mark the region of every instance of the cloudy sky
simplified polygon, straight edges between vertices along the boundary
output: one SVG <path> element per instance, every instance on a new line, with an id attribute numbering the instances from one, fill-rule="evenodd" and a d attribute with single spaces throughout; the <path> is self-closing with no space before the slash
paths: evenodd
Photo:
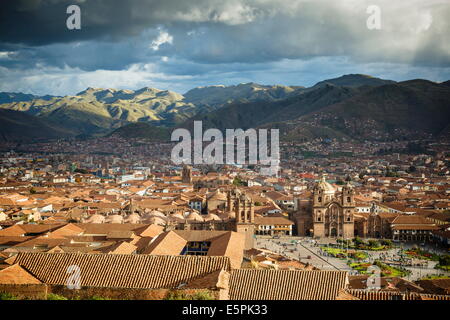
<path id="1" fill-rule="evenodd" d="M 7 91 L 57 95 L 74 94 L 88 87 L 137 89 L 146 86 L 172 90 L 182 93 L 196 86 L 250 82 L 310 86 L 321 80 L 351 73 L 361 73 L 394 80 L 421 78 L 437 81 L 450 80 L 450 0 L 193 0 L 14 0 L 2 2 L 0 13 L 0 91 Z M 77 4 L 81 10 L 81 30 L 69 30 L 66 26 L 67 6 Z M 372 5 L 380 7 L 381 29 L 371 31 L 367 26 L 367 21 L 372 15 L 366 11 Z"/>

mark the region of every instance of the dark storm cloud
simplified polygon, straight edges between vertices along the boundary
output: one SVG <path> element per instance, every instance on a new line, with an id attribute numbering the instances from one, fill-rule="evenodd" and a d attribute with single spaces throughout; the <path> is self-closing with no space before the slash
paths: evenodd
<path id="1" fill-rule="evenodd" d="M 432 80 L 447 80 L 450 67 L 450 2 L 445 0 L 226 0 L 15 0 L 3 1 L 0 13 L 0 90 L 19 88 L 60 94 L 85 85 L 96 86 L 95 82 L 130 88 L 143 84 L 183 90 L 192 86 L 221 83 L 258 82 L 306 85 L 330 76 L 338 76 L 345 73 L 370 73 L 386 78 L 402 79 L 407 76 L 426 77 Z M 67 30 L 66 25 L 66 7 L 75 3 L 81 7 L 81 30 Z M 366 25 L 368 5 L 377 4 L 381 10 L 381 30 L 369 30 Z M 50 80 L 46 82 L 38 81 L 38 77 Z M 377 73 L 378 67 L 385 74 Z"/>
<path id="2" fill-rule="evenodd" d="M 0 42 L 11 43 L 22 43 L 30 45 L 44 45 L 53 43 L 105 38 L 116 39 L 125 36 L 137 35 L 144 29 L 154 27 L 160 24 L 174 24 L 183 25 L 187 23 L 215 22 L 232 23 L 247 22 L 246 15 L 252 15 L 260 9 L 253 8 L 248 12 L 232 12 L 242 1 L 197 0 L 94 0 L 15 0 L 13 1 L 4 1 L 0 13 Z M 81 8 L 82 16 L 82 29 L 76 32 L 72 32 L 66 28 L 66 8 L 74 3 Z"/>
<path id="3" fill-rule="evenodd" d="M 8 43 L 18 43 L 30 45 L 43 45 L 55 43 L 94 39 L 105 37 L 115 37 L 136 34 L 148 24 L 140 19 L 133 19 L 132 8 L 139 1 L 132 1 L 132 7 L 127 1 L 111 0 L 86 1 L 62 0 L 16 0 L 14 1 L 4 1 L 0 13 L 0 41 Z M 69 16 L 66 12 L 67 7 L 73 4 L 79 5 L 82 11 L 82 29 L 75 32 L 67 29 L 66 21 Z"/>
<path id="4" fill-rule="evenodd" d="M 13 44 L 32 46 L 45 46 L 86 41 L 114 43 L 114 49 L 107 45 L 96 45 L 99 55 L 108 52 L 109 63 L 100 63 L 98 67 L 119 68 L 138 59 L 153 55 L 161 55 L 161 51 L 155 52 L 147 51 L 150 40 L 145 34 L 162 26 L 173 38 L 172 46 L 163 54 L 174 55 L 204 63 L 249 62 L 277 61 L 284 58 L 295 59 L 306 59 L 322 56 L 350 56 L 361 61 L 372 62 L 379 61 L 450 66 L 450 49 L 444 44 L 449 41 L 448 31 L 450 27 L 450 3 L 436 0 L 422 2 L 417 0 L 379 1 L 283 0 L 270 1 L 264 0 L 130 0 L 19 0 L 6 2 L 0 14 L 0 42 L 4 51 Z M 382 14 L 382 30 L 373 31 L 366 27 L 367 14 L 366 9 L 373 1 L 380 6 Z M 66 7 L 75 2 L 81 7 L 81 30 L 74 31 L 66 29 Z M 69 65 L 74 63 L 83 68 L 93 68 L 93 64 L 69 58 L 70 52 L 82 53 L 68 46 L 66 56 L 62 47 L 57 49 L 68 61 Z M 123 58 L 121 51 L 128 51 L 130 58 Z M 57 64 L 62 62 L 50 58 L 48 62 Z M 141 50 L 141 53 L 133 53 L 130 49 Z M 90 55 L 89 49 L 85 45 L 86 55 Z M 131 41 L 143 43 L 135 46 Z M 45 49 L 39 55 L 47 53 Z"/>

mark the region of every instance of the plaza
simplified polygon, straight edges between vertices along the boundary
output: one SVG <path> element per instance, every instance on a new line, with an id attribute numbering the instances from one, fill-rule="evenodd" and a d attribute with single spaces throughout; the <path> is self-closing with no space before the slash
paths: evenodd
<path id="1" fill-rule="evenodd" d="M 275 238 L 264 236 L 257 236 L 255 244 L 257 248 L 266 249 L 287 257 L 315 267 L 322 270 L 338 270 L 350 272 L 349 275 L 356 275 L 361 274 L 356 270 L 352 269 L 347 263 L 348 259 L 339 258 L 335 257 L 323 250 L 324 248 L 339 245 L 334 238 L 327 238 L 316 240 L 306 237 L 283 237 Z M 355 250 L 359 252 L 364 252 L 367 257 L 359 261 L 362 263 L 372 263 L 379 261 L 387 265 L 408 270 L 409 274 L 403 278 L 410 281 L 416 281 L 428 276 L 450 276 L 450 272 L 434 268 L 438 261 L 421 260 L 416 262 L 412 265 L 406 262 L 411 260 L 405 257 L 404 250 L 414 248 L 418 244 L 410 243 L 395 243 L 393 248 L 386 250 L 375 251 L 363 250 Z M 448 253 L 445 249 L 429 244 L 420 247 L 428 252 L 441 255 Z M 342 250 L 346 250 L 346 246 L 341 246 Z"/>

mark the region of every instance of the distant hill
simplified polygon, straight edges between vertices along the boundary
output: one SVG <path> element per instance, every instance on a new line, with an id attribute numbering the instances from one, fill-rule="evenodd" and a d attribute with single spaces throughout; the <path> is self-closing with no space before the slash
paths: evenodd
<path id="1" fill-rule="evenodd" d="M 78 135 L 103 135 L 130 123 L 145 122 L 158 126 L 173 127 L 197 115 L 206 114 L 215 110 L 230 101 L 272 101 L 283 98 L 302 87 L 264 86 L 253 83 L 227 87 L 221 86 L 193 89 L 184 96 L 175 92 L 146 87 L 136 90 L 88 88 L 72 96 L 57 97 L 53 96 L 45 96 L 41 97 L 28 94 L 16 93 L 0 93 L 0 109 L 5 109 L 24 112 L 34 116 L 61 124 Z"/>
<path id="2" fill-rule="evenodd" d="M 440 83 L 445 86 L 449 86 L 450 88 L 450 80 Z"/>
<path id="3" fill-rule="evenodd" d="M 73 133 L 65 129 L 54 123 L 21 112 L 9 110 L 4 110 L 0 109 L 0 141 L 19 141 L 42 140 L 63 138 L 68 137 L 73 135 Z"/>
<path id="4" fill-rule="evenodd" d="M 24 102 L 31 101 L 35 99 L 49 100 L 55 96 L 46 95 L 44 96 L 38 96 L 30 94 L 19 93 L 7 92 L 0 92 L 0 104 L 16 102 Z"/>
<path id="5" fill-rule="evenodd" d="M 376 87 L 329 106 L 313 113 L 301 117 L 295 120 L 298 125 L 305 124 L 315 124 L 333 129 L 350 136 L 368 140 L 379 139 L 384 140 L 388 139 L 419 138 L 429 135 L 438 136 L 450 123 L 450 87 L 429 81 L 423 80 L 413 80 Z"/>
<path id="6" fill-rule="evenodd" d="M 78 131 L 78 134 L 93 134 L 106 133 L 114 129 L 131 122 L 144 121 L 160 125 L 172 126 L 189 118 L 200 112 L 207 112 L 211 110 L 207 107 L 198 107 L 190 103 L 186 103 L 183 96 L 174 92 L 149 88 L 144 88 L 135 91 L 131 90 L 103 89 L 88 88 L 74 96 L 54 97 L 48 99 L 28 97 L 32 100 L 23 100 L 0 104 L 0 108 L 26 112 L 26 113 L 57 122 L 72 130 Z"/>
<path id="7" fill-rule="evenodd" d="M 184 95 L 186 102 L 190 102 L 197 105 L 208 105 L 216 108 L 235 102 L 269 101 L 274 101 L 286 98 L 293 94 L 295 92 L 300 92 L 304 87 L 297 86 L 293 87 L 278 85 L 262 85 L 255 83 L 245 83 L 243 84 L 228 86 L 218 85 L 214 86 L 198 87 L 188 91 Z"/>
<path id="8" fill-rule="evenodd" d="M 223 130 L 229 128 L 239 128 L 246 129 L 251 127 L 255 127 L 269 123 L 289 120 L 297 118 L 338 102 L 342 101 L 360 92 L 359 89 L 350 88 L 331 85 L 325 85 L 299 95 L 278 101 L 265 102 L 263 101 L 239 103 L 238 102 L 230 104 L 211 113 L 196 116 L 184 123 L 184 127 L 188 128 L 192 127 L 191 123 L 195 120 L 202 120 L 204 128 L 217 128 Z"/>
<path id="9" fill-rule="evenodd" d="M 163 127 L 159 127 L 153 126 L 147 123 L 141 122 L 129 124 L 113 131 L 109 136 L 119 136 L 123 138 L 141 138 L 153 141 L 169 141 L 171 134 L 171 129 Z"/>
<path id="10" fill-rule="evenodd" d="M 311 88 L 316 88 L 325 85 L 329 84 L 339 86 L 351 87 L 372 86 L 379 86 L 389 84 L 393 84 L 396 82 L 391 80 L 386 80 L 374 77 L 368 75 L 358 74 L 351 74 L 347 75 L 344 75 L 340 77 L 326 80 L 319 82 Z"/>
<path id="11" fill-rule="evenodd" d="M 62 136 L 102 136 L 112 133 L 124 137 L 136 138 L 140 137 L 162 139 L 168 137 L 166 128 L 182 127 L 192 129 L 193 120 L 202 120 L 204 128 L 243 128 L 272 127 L 281 129 L 281 138 L 287 140 L 305 140 L 324 138 L 382 140 L 419 138 L 442 135 L 450 129 L 450 81 L 439 83 L 419 79 L 401 82 L 396 82 L 359 74 L 351 74 L 322 81 L 309 88 L 298 86 L 264 85 L 249 83 L 230 86 L 211 86 L 194 88 L 183 95 L 175 92 L 145 87 L 138 90 L 104 89 L 88 88 L 73 96 L 37 96 L 19 93 L 0 93 L 0 110 L 18 111 L 32 117 L 20 119 L 26 130 L 19 132 L 11 124 L 3 129 L 4 136 L 11 140 L 16 133 L 20 139 L 28 134 L 34 137 L 29 128 L 34 128 L 36 124 L 27 125 L 26 121 L 33 121 L 47 128 L 48 137 L 60 132 Z"/>
<path id="12" fill-rule="evenodd" d="M 192 120 L 202 120 L 204 128 L 214 127 L 223 130 L 227 128 L 240 128 L 245 129 L 253 127 L 279 128 L 281 132 L 281 138 L 285 140 L 307 140 L 317 138 L 335 138 L 381 140 L 413 138 L 421 138 L 439 135 L 450 123 L 450 87 L 445 84 L 440 84 L 424 80 L 413 80 L 397 83 L 392 83 L 376 86 L 370 86 L 364 85 L 359 87 L 343 86 L 327 83 L 311 88 L 297 96 L 278 101 L 268 102 L 257 102 L 233 103 L 206 115 L 196 116 L 183 124 L 185 128 L 192 129 Z"/>

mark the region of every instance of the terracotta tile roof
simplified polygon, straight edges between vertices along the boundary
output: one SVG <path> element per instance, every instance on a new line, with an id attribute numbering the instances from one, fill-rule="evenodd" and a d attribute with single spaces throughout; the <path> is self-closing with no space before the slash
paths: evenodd
<path id="1" fill-rule="evenodd" d="M 400 215 L 392 221 L 392 229 L 397 230 L 435 230 L 439 229 L 435 224 L 428 219 L 422 216 L 418 215 L 404 216 L 406 215 Z"/>
<path id="2" fill-rule="evenodd" d="M 205 289 L 203 288 L 213 289 L 218 288 L 227 289 L 230 275 L 227 271 L 223 270 L 219 270 L 212 273 L 207 274 L 206 276 L 197 278 L 189 282 L 184 288 L 200 288 Z"/>
<path id="3" fill-rule="evenodd" d="M 229 231 L 223 235 L 213 240 L 207 254 L 209 256 L 226 256 L 230 258 L 231 267 L 236 269 L 241 267 L 242 262 L 244 253 L 245 241 L 245 237 L 243 234 Z"/>
<path id="4" fill-rule="evenodd" d="M 71 223 L 69 223 L 54 231 L 50 232 L 49 237 L 64 237 L 68 236 L 77 235 L 81 234 L 84 230 L 77 226 Z"/>
<path id="5" fill-rule="evenodd" d="M 434 224 L 428 220 L 424 217 L 419 215 L 398 215 L 392 222 L 392 224 Z"/>
<path id="6" fill-rule="evenodd" d="M 343 271 L 310 271 L 288 270 L 267 270 L 247 269 L 231 270 L 229 289 L 229 296 L 231 300 L 332 300 L 336 299 L 340 291 L 346 288 L 347 282 L 347 272 Z"/>
<path id="7" fill-rule="evenodd" d="M 51 238 L 40 236 L 41 237 L 36 237 L 30 240 L 19 243 L 5 250 L 11 252 L 15 250 L 13 249 L 28 248 L 32 249 L 38 247 L 47 248 L 51 248 L 58 245 L 66 245 L 70 244 L 70 240 L 66 238 Z"/>
<path id="8" fill-rule="evenodd" d="M 132 254 L 137 250 L 136 246 L 127 242 L 118 242 L 113 245 L 109 247 L 107 247 L 102 250 L 101 251 L 105 253 L 114 254 Z"/>
<path id="9" fill-rule="evenodd" d="M 186 240 L 173 231 L 169 231 L 161 234 L 152 242 L 150 244 L 143 252 L 143 254 L 160 255 L 180 255 L 187 242 Z"/>
<path id="10" fill-rule="evenodd" d="M 438 230 L 439 228 L 440 227 L 427 224 L 429 225 L 422 224 L 418 224 L 416 225 L 410 224 L 412 225 L 398 225 L 392 226 L 392 229 L 395 230 Z"/>
<path id="11" fill-rule="evenodd" d="M 129 241 L 129 243 L 135 245 L 137 248 L 138 253 L 142 253 L 143 250 L 148 247 L 153 238 L 151 237 L 145 237 L 135 236 L 132 241 Z"/>
<path id="12" fill-rule="evenodd" d="M 25 234 L 26 232 L 21 226 L 17 225 L 13 225 L 13 226 L 3 229 L 0 230 L 0 237 L 8 236 L 12 236 L 16 237 L 17 236 L 21 236 Z"/>
<path id="13" fill-rule="evenodd" d="M 35 224 L 24 224 L 19 227 L 21 228 L 28 234 L 42 234 L 50 231 L 55 230 L 65 225 L 66 224 L 53 224 L 49 225 Z"/>
<path id="14" fill-rule="evenodd" d="M 447 212 L 431 212 L 431 215 L 429 215 L 429 218 L 439 220 L 445 222 L 450 222 L 450 214 Z"/>
<path id="15" fill-rule="evenodd" d="M 220 237 L 230 232 L 231 231 L 224 231 L 202 230 L 174 230 L 175 233 L 187 241 L 193 242 L 194 241 L 211 241 L 216 238 Z"/>
<path id="16" fill-rule="evenodd" d="M 26 241 L 30 240 L 34 238 L 33 236 L 0 236 L 0 246 L 13 246 Z"/>
<path id="17" fill-rule="evenodd" d="M 147 225 L 138 229 L 135 229 L 134 232 L 141 237 L 154 237 L 158 235 L 164 231 L 164 227 L 154 224 L 150 224 L 152 225 Z"/>
<path id="18" fill-rule="evenodd" d="M 230 270 L 230 262 L 228 257 L 189 256 L 166 256 L 144 255 L 100 254 L 56 253 L 19 253 L 14 261 L 44 283 L 58 285 L 66 285 L 68 277 L 67 268 L 72 265 L 78 265 L 81 271 L 81 286 L 86 286 L 126 288 L 175 288 L 184 283 L 188 283 L 192 280 L 220 270 Z"/>
<path id="19" fill-rule="evenodd" d="M 111 230 L 107 233 L 106 237 L 108 240 L 113 239 L 132 239 L 134 235 L 133 231 L 129 230 Z"/>
<path id="20" fill-rule="evenodd" d="M 162 255 L 179 255 L 188 242 L 201 242 L 206 241 L 211 243 L 206 255 L 209 256 L 226 256 L 230 258 L 231 266 L 233 268 L 240 268 L 242 263 L 245 239 L 243 235 L 236 232 L 228 231 L 187 230 L 175 230 L 160 234 L 147 248 L 143 250 L 143 254 Z"/>
<path id="21" fill-rule="evenodd" d="M 350 289 L 346 291 L 353 296 L 361 300 L 450 300 L 450 295 L 436 295 L 432 294 L 412 293 L 401 293 L 397 291 L 386 291 L 382 290 L 374 291 L 370 291 L 355 289 Z"/>
<path id="22" fill-rule="evenodd" d="M 399 277 L 382 277 L 380 284 L 382 289 L 392 287 L 390 288 L 402 291 L 406 291 L 423 292 L 423 289 L 414 283 Z M 370 275 L 357 275 L 353 276 L 349 276 L 349 284 L 348 289 L 367 289 L 367 280 Z"/>
<path id="23" fill-rule="evenodd" d="M 360 299 L 350 294 L 350 293 L 345 290 L 340 290 L 338 295 L 336 299 L 337 300 L 360 300 Z"/>
<path id="24" fill-rule="evenodd" d="M 110 231 L 115 230 L 133 230 L 141 228 L 149 225 L 141 224 L 103 224 L 83 223 L 76 223 L 75 225 L 79 227 L 84 230 L 84 234 L 100 234 L 107 235 Z"/>
<path id="25" fill-rule="evenodd" d="M 0 271 L 0 284 L 40 284 L 41 282 L 28 272 L 20 266 L 18 264 L 14 264 Z"/>
<path id="26" fill-rule="evenodd" d="M 444 294 L 449 295 L 450 293 L 450 279 L 433 279 L 431 280 L 421 280 L 417 281 L 417 284 L 424 289 L 427 293 L 436 294 Z"/>
<path id="27" fill-rule="evenodd" d="M 255 217 L 255 224 L 260 225 L 294 225 L 294 222 L 284 217 L 278 216 L 274 216 L 276 217 Z"/>

